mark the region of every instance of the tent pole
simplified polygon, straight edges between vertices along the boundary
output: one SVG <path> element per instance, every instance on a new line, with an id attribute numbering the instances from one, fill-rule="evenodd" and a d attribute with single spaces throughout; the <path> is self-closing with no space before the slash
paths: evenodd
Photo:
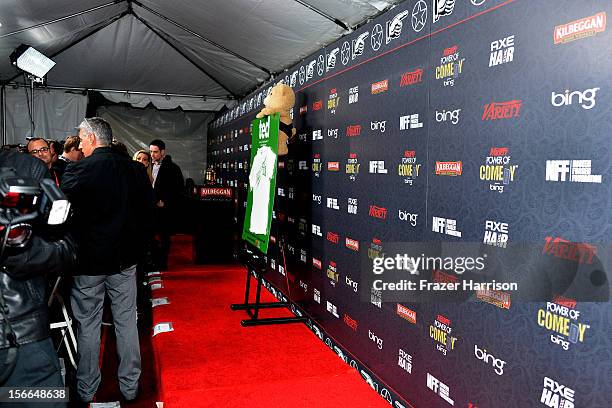
<path id="1" fill-rule="evenodd" d="M 49 21 L 41 23 L 25 28 L 1 35 L 0 34 L 0 38 L 4 38 L 10 36 L 33 29 L 39 28 L 62 21 L 68 19 L 92 12 L 98 10 L 111 6 L 125 2 L 127 0 L 114 0 L 114 1 L 98 6 L 91 8 Z"/>
<path id="2" fill-rule="evenodd" d="M 1 117 L 1 139 L 2 145 L 6 145 L 6 103 L 5 99 L 6 91 L 6 85 L 3 83 L 0 89 L 0 101 L 1 109 L 0 113 Z"/>
<path id="3" fill-rule="evenodd" d="M 215 47 L 220 49 L 249 64 L 261 70 L 270 76 L 272 75 L 270 71 L 264 67 L 237 53 L 195 32 L 175 21 L 152 9 L 144 5 L 137 0 L 133 0 L 130 2 L 144 9 L 160 18 L 165 21 L 170 23 L 184 31 Z"/>
<path id="4" fill-rule="evenodd" d="M 337 18 L 335 18 L 319 9 L 307 3 L 303 0 L 293 0 L 296 2 L 316 13 L 329 20 L 342 28 L 347 31 L 351 32 L 352 30 L 349 26 Z"/>
<path id="5" fill-rule="evenodd" d="M 166 33 L 160 30 L 165 36 L 158 31 L 158 30 L 154 28 L 139 16 L 134 13 L 131 13 L 134 17 L 148 28 L 167 44 L 197 68 L 208 77 L 214 81 L 218 85 L 229 93 L 232 97 L 236 97 L 236 94 L 229 89 L 213 76 L 198 64 L 190 57 L 184 52 L 171 42 L 164 36 L 171 37 Z"/>
<path id="6" fill-rule="evenodd" d="M 180 97 L 202 99 L 202 98 L 209 99 L 217 99 L 226 100 L 229 98 L 218 96 L 195 95 L 189 94 L 163 93 L 157 92 L 132 91 L 130 90 L 106 89 L 96 88 L 84 88 L 76 87 L 58 86 L 46 85 L 45 88 L 54 90 L 77 91 L 81 92 L 86 91 L 106 92 L 113 93 L 119 93 L 123 94 L 127 93 L 135 95 L 167 96 L 170 97 Z M 9 83 L 8 85 L 18 86 L 22 87 L 26 85 L 14 83 Z"/>

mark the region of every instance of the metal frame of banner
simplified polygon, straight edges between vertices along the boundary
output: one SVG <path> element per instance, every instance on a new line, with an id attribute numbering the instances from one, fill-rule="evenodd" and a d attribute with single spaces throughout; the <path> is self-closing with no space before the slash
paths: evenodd
<path id="1" fill-rule="evenodd" d="M 232 304 L 229 308 L 234 311 L 245 309 L 250 318 L 241 320 L 241 326 L 246 327 L 263 325 L 282 324 L 306 322 L 307 317 L 285 317 L 259 318 L 259 309 L 282 308 L 290 308 L 291 302 L 261 302 L 261 291 L 263 275 L 265 274 L 267 265 L 264 261 L 263 265 L 258 255 L 252 255 L 245 263 L 247 268 L 244 303 Z M 255 303 L 249 303 L 249 299 L 252 273 L 257 280 L 257 285 L 255 299 Z M 280 240 L 279 246 L 283 255 L 283 260 L 286 272 L 286 265 L 284 249 L 284 241 Z M 255 254 L 255 250 L 246 249 L 247 253 Z"/>

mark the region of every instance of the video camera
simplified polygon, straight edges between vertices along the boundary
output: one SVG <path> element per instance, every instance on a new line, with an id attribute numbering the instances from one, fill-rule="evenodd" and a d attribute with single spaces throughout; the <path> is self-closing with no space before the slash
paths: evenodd
<path id="1" fill-rule="evenodd" d="M 20 177 L 16 174 L 15 170 L 10 168 L 0 168 L 0 244 L 12 247 L 22 247 L 26 245 L 31 237 L 34 223 L 41 223 L 49 225 L 59 225 L 64 223 L 68 217 L 70 209 L 70 203 L 62 192 L 51 179 L 45 179 L 39 182 L 33 179 Z"/>

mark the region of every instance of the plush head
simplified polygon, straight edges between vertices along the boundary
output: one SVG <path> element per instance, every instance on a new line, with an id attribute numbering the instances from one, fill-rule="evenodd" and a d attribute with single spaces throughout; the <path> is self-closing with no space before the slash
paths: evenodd
<path id="1" fill-rule="evenodd" d="M 269 109 L 275 112 L 285 112 L 289 110 L 294 106 L 295 102 L 295 95 L 292 89 L 287 84 L 279 83 L 274 86 L 271 90 L 270 94 L 264 99 L 264 105 Z"/>

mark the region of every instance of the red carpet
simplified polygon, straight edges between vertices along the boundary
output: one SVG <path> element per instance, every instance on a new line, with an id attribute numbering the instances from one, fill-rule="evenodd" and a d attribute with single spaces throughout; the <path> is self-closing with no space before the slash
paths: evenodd
<path id="1" fill-rule="evenodd" d="M 242 301 L 244 291 L 244 268 L 235 266 L 192 266 L 190 239 L 178 236 L 173 245 L 170 271 L 162 274 L 164 288 L 153 292 L 154 297 L 168 297 L 171 303 L 154 309 L 154 323 L 171 321 L 175 331 L 157 335 L 152 342 L 156 361 L 159 399 L 167 407 L 337 407 L 347 406 L 368 407 L 384 407 L 389 405 L 365 383 L 357 372 L 345 364 L 300 322 L 296 324 L 242 328 L 239 321 L 247 316 L 245 312 L 234 312 L 229 309 L 230 303 Z M 280 314 L 278 310 L 268 310 L 262 317 Z"/>

